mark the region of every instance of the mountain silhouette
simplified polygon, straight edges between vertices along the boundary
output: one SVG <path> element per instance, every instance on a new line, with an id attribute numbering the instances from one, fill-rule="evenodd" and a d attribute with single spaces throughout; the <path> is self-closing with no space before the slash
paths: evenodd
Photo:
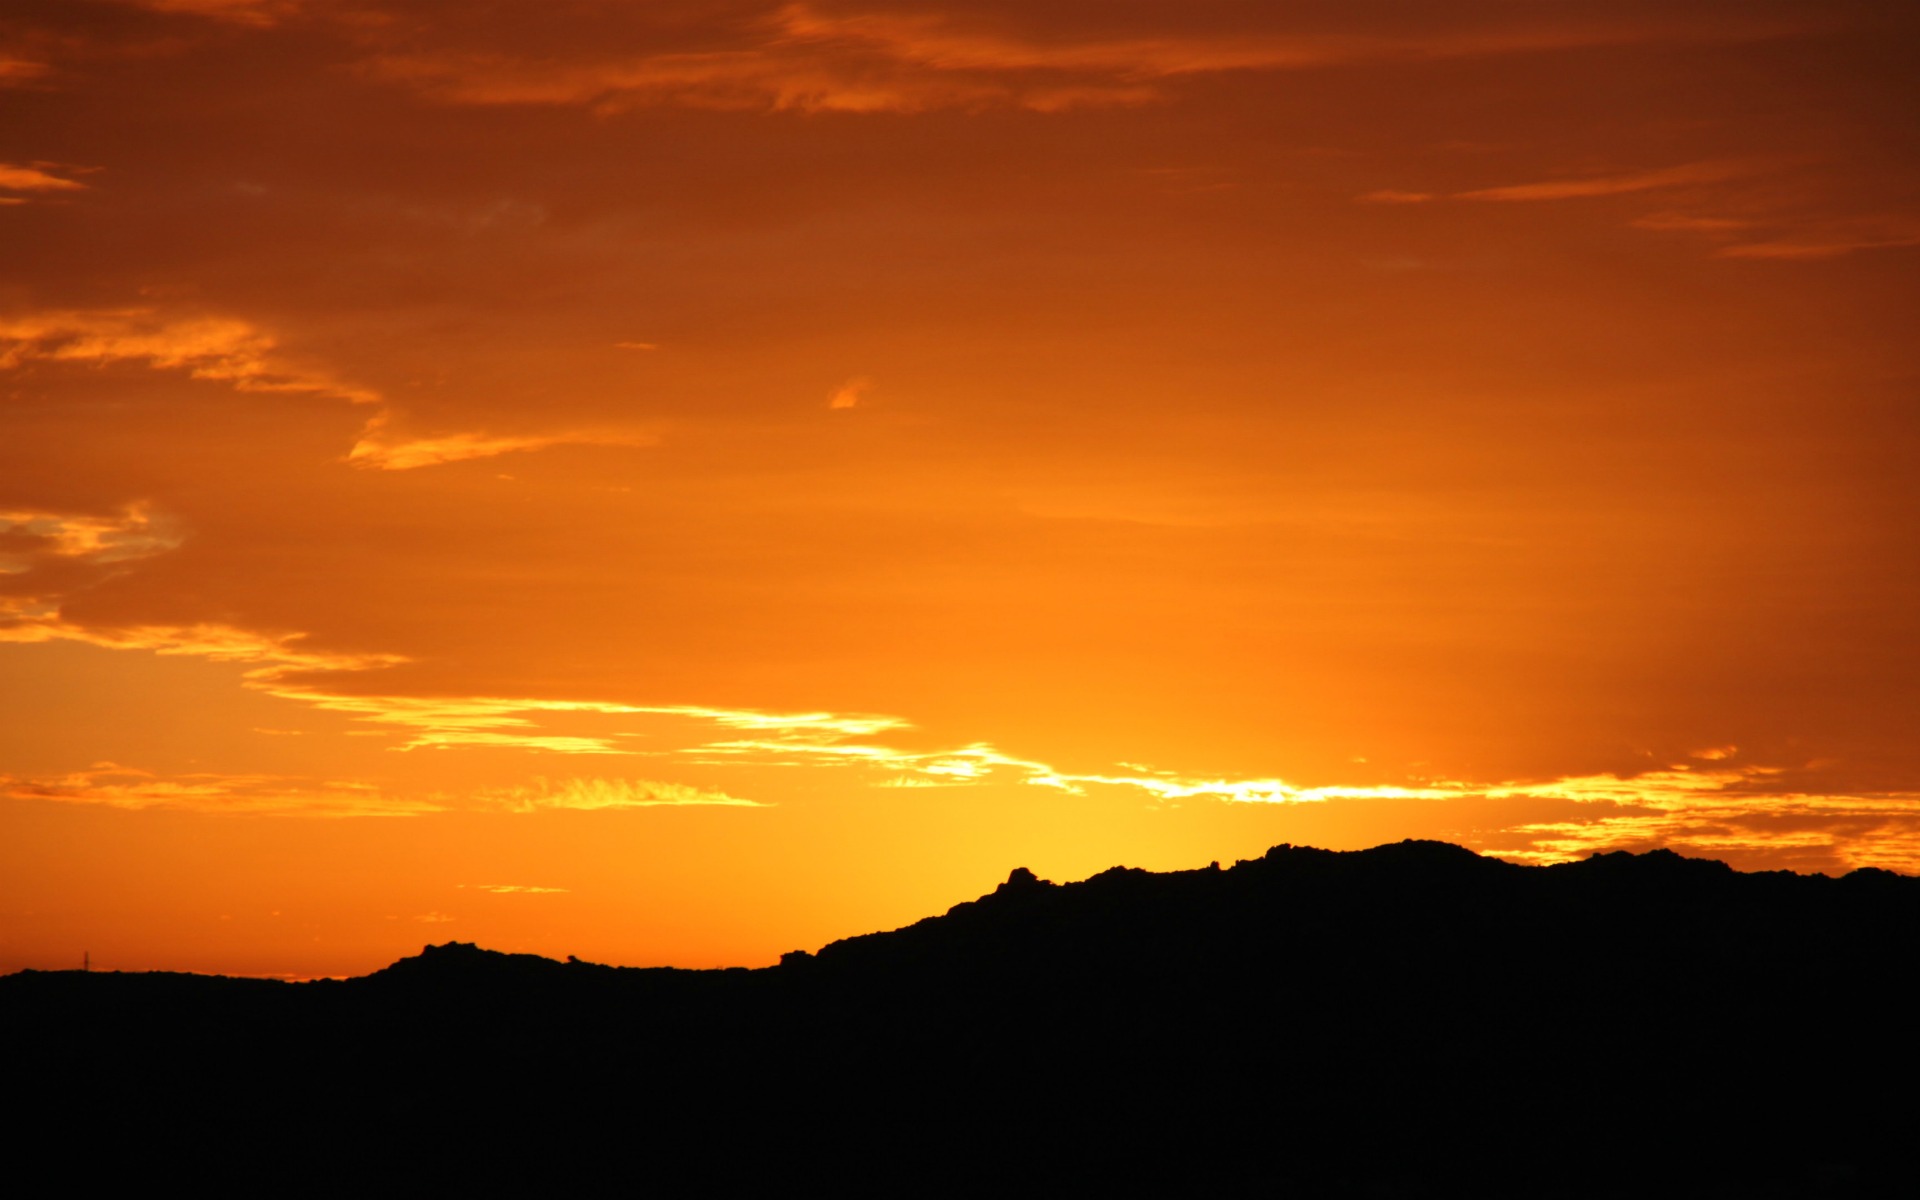
<path id="1" fill-rule="evenodd" d="M 1916 949 L 1920 949 L 1920 880 L 1868 869 L 1839 878 L 1748 872 L 1663 851 L 1605 854 L 1553 867 L 1518 866 L 1438 842 L 1405 842 L 1352 853 L 1279 845 L 1258 859 L 1162 874 L 1121 867 L 1063 885 L 1018 868 L 993 892 L 902 929 L 845 939 L 758 970 L 626 969 L 446 943 L 357 979 L 296 984 L 175 974 L 23 972 L 0 979 L 12 1090 L 30 1100 L 21 1145 L 67 1148 L 128 1177 L 377 1179 L 382 1187 L 831 1187 L 840 1191 L 1243 1189 L 1303 1195 L 1896 1195 L 1913 1179 Z"/>

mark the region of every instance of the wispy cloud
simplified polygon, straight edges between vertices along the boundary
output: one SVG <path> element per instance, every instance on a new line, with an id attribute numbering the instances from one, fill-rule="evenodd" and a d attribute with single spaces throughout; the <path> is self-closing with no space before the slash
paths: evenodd
<path id="1" fill-rule="evenodd" d="M 69 635 L 92 644 L 264 664 L 247 673 L 247 687 L 396 730 L 407 737 L 401 748 L 499 747 L 576 755 L 631 755 L 621 732 L 565 733 L 547 723 L 571 715 L 678 723 L 678 747 L 649 749 L 697 767 L 851 772 L 849 781 L 882 788 L 1033 786 L 1079 795 L 1130 794 L 1158 803 L 1213 802 L 1256 806 L 1381 801 L 1547 801 L 1574 806 L 1575 815 L 1478 832 L 1467 840 L 1487 853 L 1522 861 L 1565 861 L 1598 850 L 1660 846 L 1806 870 L 1870 865 L 1920 871 L 1920 793 L 1849 794 L 1786 786 L 1792 772 L 1776 766 L 1736 763 L 1736 746 L 1710 746 L 1691 753 L 1692 761 L 1629 774 L 1598 774 L 1519 782 L 1425 781 L 1405 784 L 1299 785 L 1280 778 L 1197 776 L 1127 763 L 1106 771 L 1075 771 L 1002 751 L 987 742 L 927 750 L 892 743 L 914 727 L 902 718 L 868 714 L 802 713 L 579 700 L 349 695 L 326 691 L 313 678 L 328 671 L 364 671 L 399 661 L 399 656 L 330 654 L 300 649 L 297 635 L 270 637 L 219 626 L 81 632 L 44 623 L 0 628 L 0 641 Z M 0 778 L 0 795 L 140 809 L 317 816 L 410 815 L 478 808 L 505 812 L 600 811 L 690 806 L 765 807 L 766 803 L 692 783 L 616 777 L 545 779 L 458 796 L 391 797 L 365 785 L 212 774 L 166 777 L 105 764 L 58 778 Z M 701 724 L 749 736 L 700 737 Z"/>
<path id="2" fill-rule="evenodd" d="M 134 811 L 154 810 L 183 811 L 211 814 L 328 817 L 414 816 L 441 810 L 439 805 L 427 800 L 386 795 L 371 785 L 349 782 L 315 782 L 268 775 L 197 773 L 169 776 L 111 763 L 100 763 L 87 770 L 57 776 L 29 778 L 0 775 L 0 794 L 14 800 L 33 800 L 101 806 Z"/>
<path id="3" fill-rule="evenodd" d="M 1356 202 L 1374 205 L 1403 205 L 1426 204 L 1441 200 L 1508 203 L 1547 202 L 1614 196 L 1670 188 L 1717 183 L 1759 173 L 1765 165 L 1745 160 L 1709 160 L 1650 170 L 1610 173 L 1497 186 L 1448 193 L 1394 188 L 1376 189 L 1356 196 Z M 1646 228 L 1676 228 L 1680 225 L 1634 222 Z M 1672 214 L 1665 215 L 1668 221 L 1685 220 Z M 1645 222 L 1655 222 L 1661 218 L 1645 218 Z"/>
<path id="4" fill-rule="evenodd" d="M 18 193 L 65 192 L 85 190 L 87 184 L 52 173 L 47 163 L 28 166 L 0 163 L 0 191 Z M 7 79 L 7 61 L 0 61 L 0 85 Z M 6 199 L 11 203 L 20 203 L 19 197 Z"/>
<path id="5" fill-rule="evenodd" d="M 242 679 L 247 688 L 402 734 L 397 750 L 497 747 L 573 755 L 627 756 L 636 753 L 616 732 L 562 732 L 549 722 L 582 717 L 668 718 L 732 730 L 766 732 L 787 736 L 850 737 L 904 727 L 906 723 L 892 717 L 821 712 L 781 713 L 690 705 L 642 705 L 600 700 L 482 696 L 415 696 L 330 690 L 323 682 L 328 675 L 359 675 L 408 662 L 408 656 L 381 652 L 331 651 L 310 646 L 308 634 L 296 632 L 267 633 L 222 623 L 93 625 L 70 620 L 61 612 L 58 596 L 0 597 L 0 643 L 76 642 L 104 648 L 250 664 Z"/>
<path id="6" fill-rule="evenodd" d="M 391 415 L 384 412 L 372 418 L 345 460 L 356 467 L 384 470 L 406 470 L 566 445 L 644 447 L 658 444 L 659 434 L 649 431 L 590 430 L 539 434 L 492 434 L 473 430 L 432 435 L 409 435 L 393 432 Z"/>
<path id="7" fill-rule="evenodd" d="M 1899 211 L 1855 213 L 1824 211 L 1833 207 L 1814 198 L 1801 198 L 1799 202 L 1781 205 L 1747 204 L 1737 216 L 1717 212 L 1699 213 L 1664 211 L 1637 218 L 1630 223 L 1633 227 L 1656 232 L 1693 235 L 1715 244 L 1716 258 L 1800 262 L 1826 260 L 1862 252 L 1920 246 L 1920 214 Z"/>
<path id="8" fill-rule="evenodd" d="M 554 887 L 526 885 L 478 884 L 461 884 L 460 888 L 487 892 L 493 894 L 526 894 L 537 895 L 569 893 L 570 889 Z"/>
<path id="9" fill-rule="evenodd" d="M 1005 87 L 962 79 L 902 77 L 897 71 L 855 71 L 788 52 L 751 50 L 655 55 L 626 60 L 566 63 L 519 59 L 499 53 L 429 52 L 379 55 L 367 67 L 374 74 L 406 84 L 443 102 L 467 105 L 544 105 L 589 107 L 604 113 L 664 105 L 707 109 L 859 113 L 912 112 L 1012 100 Z"/>
<path id="10" fill-rule="evenodd" d="M 18 573 L 30 570 L 35 559 L 48 557 L 106 564 L 132 561 L 163 553 L 179 546 L 184 538 L 174 520 L 156 512 L 149 503 L 138 501 L 112 514 L 60 512 L 22 509 L 0 510 L 0 573 Z"/>
<path id="11" fill-rule="evenodd" d="M 148 308 L 40 311 L 0 318 L 0 369 L 14 369 L 35 361 L 105 364 L 127 361 L 162 370 L 185 370 L 191 378 L 223 382 L 241 391 L 307 394 L 368 403 L 379 400 L 377 393 L 343 383 L 322 372 L 303 368 L 284 360 L 275 337 L 243 320 L 214 316 L 168 317 Z"/>
<path id="12" fill-rule="evenodd" d="M 268 681 L 287 671 L 360 671 L 407 662 L 406 656 L 377 653 L 330 652 L 301 646 L 305 633 L 266 634 L 216 622 L 187 625 L 150 624 L 119 626 L 91 626 L 69 621 L 59 612 L 0 611 L 0 642 L 33 643 L 71 640 L 108 649 L 146 651 L 158 654 L 203 657 L 216 661 L 266 664 L 248 677 L 256 681 Z"/>
<path id="13" fill-rule="evenodd" d="M 1846 870 L 1870 865 L 1909 873 L 1920 872 L 1920 793 L 1826 794 L 1754 786 L 1781 774 L 1778 770 L 1752 769 L 1746 771 L 1652 772 L 1642 776 L 1577 779 L 1488 794 L 1566 797 L 1588 810 L 1570 819 L 1521 824 L 1483 837 L 1486 852 L 1519 861 L 1546 862 L 1571 861 L 1599 851 L 1664 847 L 1702 855 L 1800 870 Z"/>
<path id="14" fill-rule="evenodd" d="M 1358 786 L 1299 786 L 1274 778 L 1231 779 L 1182 777 L 1170 772 L 1127 771 L 1108 773 L 1065 772 L 1045 762 L 1009 755 L 986 743 L 936 750 L 909 750 L 868 742 L 849 742 L 828 732 L 792 731 L 776 738 L 720 740 L 687 748 L 681 753 L 709 761 L 791 766 L 837 764 L 862 767 L 889 773 L 876 784 L 885 787 L 961 786 L 997 782 L 1013 782 L 1080 794 L 1099 787 L 1140 791 L 1162 802 L 1201 798 L 1236 803 L 1307 803 L 1356 798 L 1441 799 L 1457 793 L 1444 787 Z"/>
<path id="15" fill-rule="evenodd" d="M 1431 192 L 1402 190 L 1389 188 L 1367 192 L 1355 198 L 1361 203 L 1402 205 L 1427 203 L 1436 199 L 1436 194 Z"/>
<path id="16" fill-rule="evenodd" d="M 1539 202 L 1611 196 L 1667 188 L 1720 182 L 1756 172 L 1759 166 L 1748 162 L 1717 160 L 1691 163 L 1653 170 L 1507 185 L 1454 193 L 1454 199 L 1499 202 Z"/>
<path id="17" fill-rule="evenodd" d="M 255 27 L 269 27 L 303 8 L 302 0 L 133 0 L 141 7 L 160 12 L 195 15 Z"/>
<path id="18" fill-rule="evenodd" d="M 609 701 L 473 696 L 435 697 L 341 694 L 308 683 L 292 684 L 284 667 L 274 666 L 251 674 L 248 685 L 280 698 L 299 701 L 320 710 L 344 713 L 355 719 L 394 729 L 407 737 L 396 749 L 409 750 L 466 747 L 504 747 L 576 755 L 630 755 L 638 753 L 616 733 L 561 733 L 542 723 L 572 717 L 667 718 L 730 729 L 769 731 L 796 738 L 840 738 L 907 726 L 897 718 L 825 713 L 782 713 L 689 706 L 638 705 Z M 331 669 L 358 670 L 387 663 L 374 661 Z"/>
<path id="19" fill-rule="evenodd" d="M 866 392 L 872 385 L 872 379 L 863 376 L 850 379 L 832 392 L 828 399 L 827 407 L 836 410 L 852 409 L 860 404 Z"/>
<path id="20" fill-rule="evenodd" d="M 125 362 L 157 370 L 184 370 L 191 378 L 219 382 L 245 392 L 303 394 L 375 405 L 383 399 L 376 391 L 342 382 L 330 373 L 290 362 L 276 337 L 245 320 L 219 316 L 171 316 L 145 308 L 38 311 L 0 318 L 0 370 L 18 369 L 39 361 L 102 365 Z M 382 408 L 369 420 L 343 460 L 356 467 L 383 470 L 406 470 L 566 445 L 645 447 L 661 440 L 656 430 L 600 428 L 512 434 L 472 430 L 426 433 L 400 430 L 393 410 Z"/>
<path id="21" fill-rule="evenodd" d="M 1681 190 L 1681 200 L 1697 206 L 1692 210 L 1667 208 L 1633 218 L 1628 225 L 1648 232 L 1690 235 L 1713 242 L 1717 258 L 1814 262 L 1866 251 L 1920 246 L 1920 217 L 1905 211 L 1855 213 L 1841 212 L 1816 179 L 1805 178 L 1784 187 L 1756 188 L 1743 180 L 1808 164 L 1750 159 L 1715 159 L 1653 169 L 1511 184 L 1447 193 L 1393 189 L 1379 189 L 1354 197 L 1357 202 L 1378 205 L 1424 204 L 1442 200 L 1502 203 L 1546 203 Z"/>
<path id="22" fill-rule="evenodd" d="M 1815 261 L 1842 257 L 1862 251 L 1920 247 L 1920 220 L 1909 232 L 1887 233 L 1832 231 L 1815 231 L 1807 234 L 1789 235 L 1766 240 L 1740 242 L 1722 247 L 1715 253 L 1724 258 L 1792 261 Z"/>
<path id="23" fill-rule="evenodd" d="M 1754 227 L 1754 221 L 1742 219 L 1702 216 L 1676 212 L 1658 212 L 1637 218 L 1628 223 L 1635 228 L 1659 232 L 1680 232 L 1716 235 L 1734 234 Z"/>
<path id="24" fill-rule="evenodd" d="M 91 805 L 134 811 L 158 810 L 223 815 L 315 817 L 319 818 L 406 817 L 474 810 L 525 814 L 563 810 L 592 811 L 670 807 L 764 808 L 772 805 L 684 783 L 614 778 L 537 779 L 527 784 L 481 789 L 461 795 L 398 795 L 364 782 L 315 780 L 274 775 L 201 772 L 169 775 L 104 761 L 84 770 L 49 776 L 27 777 L 0 775 L 0 798 Z M 553 894 L 567 889 L 518 885 L 472 885 L 478 890 L 500 893 Z"/>
<path id="25" fill-rule="evenodd" d="M 499 747 L 573 755 L 623 755 L 633 753 L 610 736 L 558 732 L 543 726 L 542 720 L 558 714 L 614 714 L 629 711 L 628 706 L 595 702 L 484 697 L 427 697 L 341 694 L 310 684 L 289 683 L 283 667 L 252 673 L 248 686 L 283 699 L 301 702 L 321 711 L 342 713 L 352 718 L 392 729 L 406 736 L 396 750 L 443 749 L 458 747 Z"/>
<path id="26" fill-rule="evenodd" d="M 576 778 L 554 781 L 541 778 L 531 784 L 483 790 L 475 794 L 480 803 L 518 812 L 553 810 L 596 810 L 685 806 L 770 807 L 764 803 L 682 783 L 635 779 L 603 778 Z"/>
<path id="27" fill-rule="evenodd" d="M 1401 785 L 1298 785 L 1282 779 L 1191 776 L 1126 763 L 1104 773 L 1063 770 L 1044 762 L 1007 754 L 984 742 L 952 749 L 912 750 L 820 731 L 795 730 L 771 737 L 719 740 L 680 751 L 699 762 L 778 767 L 835 767 L 865 771 L 874 787 L 909 789 L 1015 783 L 1081 794 L 1134 793 L 1165 804 L 1199 800 L 1236 804 L 1286 805 L 1380 801 L 1550 801 L 1573 805 L 1580 818 L 1518 825 L 1484 836 L 1478 844 L 1487 852 L 1524 861 L 1565 861 L 1598 850 L 1662 845 L 1756 862 L 1785 854 L 1800 869 L 1873 865 L 1908 871 L 1920 870 L 1920 793 L 1849 795 L 1788 788 L 1784 768 L 1756 764 L 1733 766 L 1737 746 L 1706 747 L 1689 756 L 1708 767 L 1678 764 L 1630 774 L 1595 774 L 1522 782 L 1425 781 Z"/>
<path id="28" fill-rule="evenodd" d="M 1179 30 L 1123 36 L 1027 34 L 969 19 L 963 13 L 901 12 L 878 6 L 852 12 L 796 2 L 779 7 L 710 48 L 581 59 L 524 56 L 502 49 L 393 48 L 374 54 L 366 69 L 451 103 L 578 105 L 608 112 L 663 104 L 721 109 L 858 113 L 911 113 L 943 108 L 1005 106 L 1047 112 L 1144 104 L 1164 97 L 1160 84 L 1186 77 L 1233 72 L 1301 70 L 1357 64 L 1501 55 L 1676 38 L 1739 38 L 1764 34 L 1763 22 L 1619 22 L 1582 25 L 1548 18 L 1502 28 L 1463 28 L 1406 35 L 1378 32 L 1290 33 L 1257 26 L 1203 35 Z"/>
<path id="29" fill-rule="evenodd" d="M 52 68 L 43 62 L 0 54 L 0 88 L 25 85 L 48 74 Z"/>

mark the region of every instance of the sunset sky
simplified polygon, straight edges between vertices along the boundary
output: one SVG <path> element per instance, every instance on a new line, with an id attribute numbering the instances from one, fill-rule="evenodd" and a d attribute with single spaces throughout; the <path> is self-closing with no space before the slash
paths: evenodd
<path id="1" fill-rule="evenodd" d="M 1345 848 L 1430 836 L 1527 863 L 1662 845 L 1751 868 L 1920 870 L 1920 8 L 1884 2 L 1512 0 L 8 0 L 0 32 L 0 970 L 79 965 L 307 976 L 361 973 L 443 940 L 633 965 L 745 965 L 944 910 L 1025 866 L 1053 879 L 1234 861 L 1282 841 Z"/>

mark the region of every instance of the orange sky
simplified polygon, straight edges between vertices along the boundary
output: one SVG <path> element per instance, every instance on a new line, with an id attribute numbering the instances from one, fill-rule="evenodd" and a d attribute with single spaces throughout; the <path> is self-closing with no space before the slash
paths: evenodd
<path id="1" fill-rule="evenodd" d="M 1338 847 L 1437 836 L 1526 862 L 1662 844 L 1751 867 L 1920 869 L 1920 132 L 1912 74 L 1920 12 L 1883 3 L 834 0 L 14 0 L 0 19 L 0 970 L 95 964 L 304 976 L 361 972 L 445 939 L 631 964 L 746 964 L 944 909 L 1025 865 L 1054 878 L 1249 857 L 1280 840 Z"/>

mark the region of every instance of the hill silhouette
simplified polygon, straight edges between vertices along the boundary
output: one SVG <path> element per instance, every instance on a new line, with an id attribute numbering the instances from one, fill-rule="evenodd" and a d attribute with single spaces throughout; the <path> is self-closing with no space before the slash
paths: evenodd
<path id="1" fill-rule="evenodd" d="M 900 930 L 849 938 L 757 970 L 637 969 L 505 954 L 451 942 L 357 979 L 296 984 L 173 974 L 25 972 L 0 979 L 12 1077 L 32 1102 L 22 1145 L 85 1146 L 100 1170 L 258 1179 L 266 1171 L 421 1186 L 828 1186 L 847 1191 L 1253 1188 L 1306 1195 L 1853 1195 L 1898 1190 L 1913 1176 L 1915 950 L 1920 947 L 1920 880 L 1867 869 L 1839 878 L 1739 871 L 1663 851 L 1525 868 L 1428 841 L 1349 853 L 1279 845 L 1257 860 L 1168 874 L 1121 868 L 1060 885 L 1019 868 L 991 893 Z"/>

